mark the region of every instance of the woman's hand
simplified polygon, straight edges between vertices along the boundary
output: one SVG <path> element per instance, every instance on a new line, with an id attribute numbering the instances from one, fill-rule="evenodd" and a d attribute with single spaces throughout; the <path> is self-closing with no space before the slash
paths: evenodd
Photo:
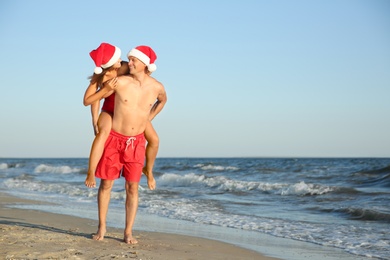
<path id="1" fill-rule="evenodd" d="M 114 90 L 117 86 L 117 77 L 114 78 L 109 80 L 108 80 L 103 83 L 103 87 L 107 88 L 105 87 L 107 87 L 112 90 Z"/>

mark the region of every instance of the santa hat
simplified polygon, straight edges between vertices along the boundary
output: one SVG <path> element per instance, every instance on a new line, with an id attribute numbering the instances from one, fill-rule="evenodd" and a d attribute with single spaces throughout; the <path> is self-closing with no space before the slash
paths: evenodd
<path id="1" fill-rule="evenodd" d="M 91 51 L 90 54 L 91 57 L 94 61 L 96 66 L 94 70 L 94 74 L 98 74 L 102 73 L 103 69 L 108 68 L 115 64 L 120 58 L 121 54 L 121 50 L 117 47 L 107 43 L 101 43 L 99 47 L 95 50 Z"/>
<path id="2" fill-rule="evenodd" d="M 157 68 L 155 64 L 154 63 L 157 58 L 156 54 L 155 53 L 150 47 L 146 46 L 139 46 L 133 49 L 128 53 L 128 57 L 132 56 L 137 58 L 141 61 L 146 65 L 147 65 L 148 69 L 150 72 L 154 72 Z"/>

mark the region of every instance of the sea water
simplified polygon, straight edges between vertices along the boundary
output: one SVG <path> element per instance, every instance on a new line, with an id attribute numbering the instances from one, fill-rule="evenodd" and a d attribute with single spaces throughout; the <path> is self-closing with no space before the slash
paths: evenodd
<path id="1" fill-rule="evenodd" d="M 293 244 L 299 241 L 318 246 L 325 250 L 331 248 L 342 251 L 355 258 L 364 257 L 383 259 L 390 259 L 390 158 L 157 158 L 154 173 L 158 188 L 152 192 L 148 189 L 145 176 L 141 179 L 139 206 L 135 228 L 141 230 L 180 233 L 211 238 L 234 243 L 240 241 L 249 248 L 263 252 L 279 242 L 272 242 L 272 238 L 282 238 L 292 242 L 290 251 L 305 244 Z M 34 159 L 0 158 L 0 189 L 14 196 L 54 203 L 49 206 L 41 205 L 28 206 L 37 209 L 93 219 L 97 219 L 97 208 L 96 204 L 97 188 L 91 189 L 84 186 L 88 162 L 86 158 L 46 159 Z M 120 228 L 124 227 L 124 204 L 125 198 L 124 179 L 115 182 L 112 192 L 108 219 L 109 225 Z M 273 251 L 268 253 L 277 256 Z"/>

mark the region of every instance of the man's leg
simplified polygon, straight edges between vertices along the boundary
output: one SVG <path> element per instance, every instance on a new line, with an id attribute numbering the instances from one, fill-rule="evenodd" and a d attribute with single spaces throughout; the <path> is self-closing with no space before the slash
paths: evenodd
<path id="1" fill-rule="evenodd" d="M 99 225 L 97 233 L 93 235 L 93 239 L 96 240 L 103 240 L 106 232 L 106 220 L 110 199 L 110 195 L 112 187 L 114 183 L 114 180 L 104 180 L 102 179 L 100 183 L 98 194 L 98 207 Z"/>
<path id="2" fill-rule="evenodd" d="M 132 182 L 126 181 L 126 206 L 125 204 L 126 210 L 126 225 L 124 233 L 124 242 L 130 244 L 135 244 L 139 242 L 133 237 L 132 230 L 136 215 L 138 207 L 138 188 L 139 184 L 136 182 Z"/>

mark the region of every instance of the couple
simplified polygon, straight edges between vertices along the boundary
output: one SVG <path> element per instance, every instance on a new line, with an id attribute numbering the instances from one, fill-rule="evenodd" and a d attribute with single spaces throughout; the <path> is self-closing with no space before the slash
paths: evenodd
<path id="1" fill-rule="evenodd" d="M 97 49 L 90 52 L 90 56 L 94 60 L 96 67 L 89 86 L 84 97 L 84 105 L 91 105 L 91 110 L 96 136 L 91 149 L 89 167 L 85 183 L 87 187 L 96 187 L 95 176 L 101 179 L 98 193 L 99 227 L 97 232 L 92 238 L 96 240 L 102 240 L 106 232 L 106 220 L 111 190 L 115 181 L 122 174 L 126 181 L 126 224 L 124 234 L 124 242 L 132 244 L 138 243 L 132 234 L 132 229 L 135 219 L 138 206 L 138 187 L 142 172 L 147 176 L 149 189 L 155 189 L 155 182 L 152 171 L 158 148 L 158 137 L 150 122 L 163 108 L 167 100 L 166 92 L 163 85 L 149 75 L 157 69 L 154 63 L 157 57 L 153 50 L 147 46 L 139 46 L 131 50 L 128 54 L 129 63 L 120 61 L 121 51 L 118 47 L 103 42 Z M 99 100 L 105 98 L 101 113 L 98 120 Z M 144 166 L 145 156 L 147 165 Z"/>

